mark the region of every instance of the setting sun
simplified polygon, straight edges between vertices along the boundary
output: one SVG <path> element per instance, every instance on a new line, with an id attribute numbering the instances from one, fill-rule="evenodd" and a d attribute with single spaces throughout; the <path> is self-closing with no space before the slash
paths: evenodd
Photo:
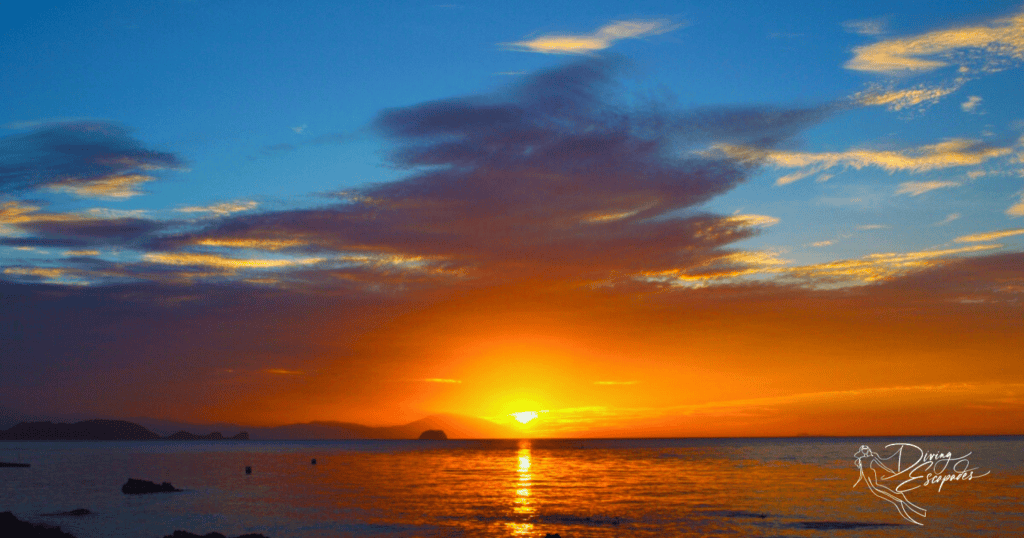
<path id="1" fill-rule="evenodd" d="M 524 412 L 519 412 L 509 414 L 513 417 L 519 422 L 523 424 L 526 424 L 532 421 L 538 417 L 538 413 L 535 411 L 526 411 Z"/>

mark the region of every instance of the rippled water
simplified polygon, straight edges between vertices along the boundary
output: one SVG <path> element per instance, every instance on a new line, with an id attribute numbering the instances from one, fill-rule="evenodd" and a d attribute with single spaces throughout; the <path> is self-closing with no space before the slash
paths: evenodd
<path id="1" fill-rule="evenodd" d="M 217 531 L 231 536 L 254 531 L 276 538 L 355 536 L 543 536 L 549 532 L 571 537 L 754 536 L 974 536 L 1024 536 L 1024 442 L 1021 437 L 909 439 L 724 439 L 471 441 L 151 442 L 0 442 L 0 461 L 28 461 L 32 468 L 0 468 L 0 512 L 9 510 L 22 519 L 56 525 L 80 538 L 115 536 L 161 537 L 178 528 L 198 533 Z M 854 488 L 858 475 L 853 456 L 864 443 L 877 450 L 892 442 L 912 442 L 926 450 L 970 455 L 971 464 L 991 474 L 974 480 L 946 483 L 940 493 L 934 485 L 910 492 L 911 501 L 929 511 L 920 528 L 902 519 L 892 505 L 872 495 L 863 482 Z M 183 493 L 124 496 L 119 489 L 128 477 L 173 482 Z M 46 515 L 86 507 L 94 514 L 79 517 Z"/>

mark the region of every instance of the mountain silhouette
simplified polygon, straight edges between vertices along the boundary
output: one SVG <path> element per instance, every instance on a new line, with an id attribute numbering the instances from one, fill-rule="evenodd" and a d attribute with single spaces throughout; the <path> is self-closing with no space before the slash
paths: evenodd
<path id="1" fill-rule="evenodd" d="M 70 424 L 48 422 L 21 422 L 4 431 L 0 431 L 0 440 L 149 440 L 160 439 L 159 435 L 135 423 L 119 420 L 88 420 Z"/>
<path id="2" fill-rule="evenodd" d="M 44 421 L 19 423 L 6 430 L 0 431 L 0 440 L 213 440 L 230 439 L 237 440 L 254 439 L 261 440 L 400 439 L 417 439 L 424 430 L 443 430 L 450 439 L 516 438 L 518 434 L 511 429 L 483 419 L 453 414 L 437 414 L 406 424 L 397 426 L 375 427 L 346 422 L 322 421 L 273 427 L 250 427 L 224 423 L 214 425 L 221 430 L 234 431 L 245 430 L 229 439 L 216 430 L 206 434 L 190 433 L 180 426 L 185 426 L 194 431 L 206 431 L 215 426 L 190 424 L 156 419 L 110 420 L 87 420 L 69 424 Z M 158 430 L 175 432 L 161 435 L 136 422 L 159 424 Z"/>

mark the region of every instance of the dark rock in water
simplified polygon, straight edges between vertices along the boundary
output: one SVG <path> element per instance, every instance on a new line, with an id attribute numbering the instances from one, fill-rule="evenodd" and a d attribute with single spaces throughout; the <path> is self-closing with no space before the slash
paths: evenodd
<path id="1" fill-rule="evenodd" d="M 44 525 L 34 525 L 30 523 L 19 520 L 10 512 L 4 512 L 0 514 L 0 536 L 14 538 L 76 538 L 72 535 L 61 531 L 59 527 L 52 527 Z"/>
<path id="2" fill-rule="evenodd" d="M 230 438 L 232 440 L 249 440 L 250 438 L 248 432 L 241 432 Z"/>
<path id="3" fill-rule="evenodd" d="M 852 529 L 895 526 L 900 526 L 899 524 L 887 523 L 857 522 L 835 521 L 806 521 L 802 522 L 798 522 L 799 528 L 819 530 L 848 529 Z"/>
<path id="4" fill-rule="evenodd" d="M 15 468 L 27 468 L 31 466 L 27 463 L 18 463 L 0 462 L 0 468 L 8 468 L 6 467 Z"/>
<path id="5" fill-rule="evenodd" d="M 249 475 L 252 474 L 252 467 L 250 466 L 246 466 L 245 469 L 245 474 Z"/>
<path id="6" fill-rule="evenodd" d="M 159 485 L 153 482 L 129 478 L 125 485 L 122 486 L 122 492 L 125 494 L 141 494 L 167 492 L 180 492 L 181 490 L 176 488 L 168 482 L 164 482 Z"/>
<path id="7" fill-rule="evenodd" d="M 184 431 L 179 431 L 165 438 L 168 440 L 222 440 L 226 438 L 219 432 L 213 432 L 207 435 L 199 435 Z M 247 440 L 247 433 L 246 438 Z"/>
<path id="8" fill-rule="evenodd" d="M 448 438 L 443 430 L 427 430 L 420 434 L 418 439 L 423 440 L 447 440 Z"/>
<path id="9" fill-rule="evenodd" d="M 180 431 L 166 437 L 167 440 L 198 440 L 202 438 L 195 434 L 188 432 L 184 431 Z"/>
<path id="10" fill-rule="evenodd" d="M 173 534 L 165 536 L 164 538 L 228 538 L 224 535 L 217 532 L 212 532 L 205 535 L 199 535 L 185 531 L 179 530 L 175 530 Z M 237 538 L 269 538 L 261 534 L 247 534 L 236 537 Z"/>
<path id="11" fill-rule="evenodd" d="M 316 465 L 317 463 L 317 462 L 316 458 L 311 459 L 311 465 Z"/>
<path id="12" fill-rule="evenodd" d="M 55 513 L 41 514 L 44 516 L 81 516 L 90 515 L 93 513 L 89 510 L 84 508 L 80 508 L 65 512 L 59 512 Z"/>
<path id="13" fill-rule="evenodd" d="M 559 533 L 547 533 L 545 536 L 545 538 L 561 538 Z"/>

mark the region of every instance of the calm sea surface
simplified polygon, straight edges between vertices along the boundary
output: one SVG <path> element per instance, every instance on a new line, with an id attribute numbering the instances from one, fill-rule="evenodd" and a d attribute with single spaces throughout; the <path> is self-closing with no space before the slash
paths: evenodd
<path id="1" fill-rule="evenodd" d="M 1024 536 L 1024 437 L 952 437 L 948 438 L 782 439 L 732 439 L 465 441 L 0 442 L 0 461 L 31 462 L 31 468 L 0 468 L 0 511 L 11 511 L 21 519 L 58 526 L 80 538 L 121 537 L 159 538 L 177 529 L 203 534 L 216 531 L 232 536 L 255 531 L 274 538 L 355 536 L 543 537 L 547 532 L 572 537 L 765 536 L 920 537 Z M 900 517 L 895 505 L 873 495 L 864 482 L 853 487 L 859 476 L 853 457 L 864 444 L 883 455 L 891 442 L 913 443 L 926 451 L 968 456 L 976 478 L 917 488 L 906 493 L 907 500 L 928 511 L 918 527 Z M 123 495 L 119 488 L 129 477 L 172 483 L 185 492 L 145 495 Z M 94 514 L 85 516 L 45 515 L 87 507 Z"/>

